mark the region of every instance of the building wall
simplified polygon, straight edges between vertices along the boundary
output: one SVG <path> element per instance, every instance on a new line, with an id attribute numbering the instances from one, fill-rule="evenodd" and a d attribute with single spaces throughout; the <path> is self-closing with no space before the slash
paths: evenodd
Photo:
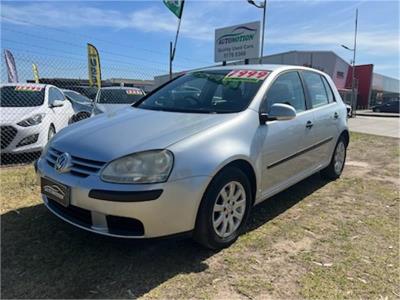
<path id="1" fill-rule="evenodd" d="M 357 108 L 365 109 L 369 107 L 372 83 L 373 71 L 373 67 L 372 63 L 367 65 L 361 65 L 355 66 L 355 76 L 357 88 Z M 346 83 L 346 87 L 351 90 L 352 72 L 352 68 L 350 67 Z"/>

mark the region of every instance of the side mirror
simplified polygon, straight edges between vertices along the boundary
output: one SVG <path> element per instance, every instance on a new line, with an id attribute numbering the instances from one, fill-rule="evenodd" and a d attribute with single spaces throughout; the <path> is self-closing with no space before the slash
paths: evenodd
<path id="1" fill-rule="evenodd" d="M 50 105 L 50 107 L 60 107 L 64 105 L 64 101 L 62 100 L 54 100 Z"/>
<path id="2" fill-rule="evenodd" d="M 290 105 L 285 104 L 281 103 L 277 103 L 273 104 L 269 112 L 270 113 L 260 113 L 260 124 L 264 124 L 268 121 L 272 121 L 274 120 L 281 121 L 294 119 L 296 116 L 296 112 L 294 108 Z"/>
<path id="3" fill-rule="evenodd" d="M 57 107 L 64 106 L 64 100 L 53 100 L 52 104 L 51 102 L 49 106 L 52 107 Z"/>

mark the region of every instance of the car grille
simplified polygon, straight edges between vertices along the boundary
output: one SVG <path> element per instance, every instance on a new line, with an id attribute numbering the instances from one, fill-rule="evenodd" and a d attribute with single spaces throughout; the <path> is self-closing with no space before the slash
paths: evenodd
<path id="1" fill-rule="evenodd" d="M 105 165 L 105 162 L 97 161 L 79 157 L 72 155 L 72 166 L 70 172 L 72 175 L 80 177 L 87 177 L 93 174 L 97 174 L 101 168 Z M 48 164 L 53 168 L 57 159 L 63 152 L 59 151 L 54 148 L 50 147 L 46 155 L 46 160 Z"/>
<path id="2" fill-rule="evenodd" d="M 5 149 L 12 141 L 15 137 L 17 133 L 17 129 L 11 126 L 2 126 L 0 127 L 1 135 L 1 149 Z"/>

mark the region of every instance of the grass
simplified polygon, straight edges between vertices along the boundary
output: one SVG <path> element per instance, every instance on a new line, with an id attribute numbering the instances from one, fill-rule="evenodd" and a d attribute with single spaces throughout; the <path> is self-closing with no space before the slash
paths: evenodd
<path id="1" fill-rule="evenodd" d="M 189 239 L 180 240 L 128 241 L 102 237 L 76 229 L 53 216 L 43 207 L 39 198 L 39 192 L 32 166 L 4 168 L 0 170 L 1 198 L 1 263 L 2 267 L 1 288 L 3 298 L 163 298 L 241 299 L 346 298 L 385 298 L 392 299 L 400 297 L 399 236 L 399 140 L 361 134 L 352 134 L 347 165 L 341 179 L 334 182 L 325 182 L 317 174 L 257 206 L 254 210 L 247 230 L 233 246 L 216 253 L 203 249 Z"/>

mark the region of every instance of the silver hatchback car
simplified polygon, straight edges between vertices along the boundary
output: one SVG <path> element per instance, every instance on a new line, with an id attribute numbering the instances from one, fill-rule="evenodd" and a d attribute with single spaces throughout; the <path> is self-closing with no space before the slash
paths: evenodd
<path id="1" fill-rule="evenodd" d="M 346 107 L 330 77 L 317 70 L 295 66 L 269 65 L 243 65 L 210 68 L 188 73 L 171 81 L 155 90 L 130 107 L 84 120 L 61 131 L 50 142 L 37 163 L 37 171 L 40 178 L 43 201 L 50 211 L 62 219 L 81 228 L 104 235 L 128 238 L 150 238 L 190 232 L 196 240 L 207 247 L 214 249 L 225 247 L 234 242 L 242 231 L 254 205 L 319 171 L 329 179 L 337 179 L 343 170 L 349 138 Z"/>

